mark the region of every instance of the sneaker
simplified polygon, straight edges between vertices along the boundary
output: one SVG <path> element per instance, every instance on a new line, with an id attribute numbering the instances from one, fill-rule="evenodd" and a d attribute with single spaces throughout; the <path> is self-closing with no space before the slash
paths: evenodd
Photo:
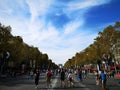
<path id="1" fill-rule="evenodd" d="M 37 88 L 38 88 L 38 86 L 34 87 Z"/>

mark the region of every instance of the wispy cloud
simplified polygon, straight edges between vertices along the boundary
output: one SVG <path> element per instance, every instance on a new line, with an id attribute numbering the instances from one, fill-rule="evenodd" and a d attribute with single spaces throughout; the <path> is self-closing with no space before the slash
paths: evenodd
<path id="1" fill-rule="evenodd" d="M 50 5 L 52 4 L 52 0 L 46 0 L 48 1 L 42 0 L 34 0 L 36 1 L 31 0 L 27 0 L 27 3 L 30 9 L 31 17 L 32 15 L 31 19 L 32 21 L 36 19 L 38 17 L 46 14 L 49 9 Z"/>
<path id="2" fill-rule="evenodd" d="M 81 21 L 82 22 L 78 21 L 73 21 L 75 22 L 71 22 L 66 25 L 64 30 L 64 34 L 67 34 L 74 33 L 74 31 L 78 30 L 79 27 L 82 26 L 83 22 Z"/>
<path id="3" fill-rule="evenodd" d="M 23 39 L 27 44 L 37 46 L 43 53 L 47 53 L 48 55 L 53 61 L 54 62 L 58 64 L 60 63 L 64 63 L 67 59 L 72 57 L 75 53 L 81 51 L 91 43 L 92 43 L 94 38 L 96 37 L 97 33 L 92 33 L 92 30 L 88 32 L 89 31 L 82 29 L 84 28 L 85 19 L 84 15 L 91 7 L 99 5 L 104 4 L 110 1 L 111 0 L 73 0 L 67 1 L 61 0 L 13 0 L 12 4 L 11 1 L 7 0 L 0 0 L 0 22 L 1 22 L 6 25 L 10 25 L 12 28 L 12 34 L 22 36 Z"/>

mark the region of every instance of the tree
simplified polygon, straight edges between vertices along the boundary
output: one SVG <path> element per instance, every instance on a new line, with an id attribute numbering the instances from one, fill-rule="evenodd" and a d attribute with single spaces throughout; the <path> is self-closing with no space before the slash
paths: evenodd
<path id="1" fill-rule="evenodd" d="M 111 26 L 111 25 L 107 27 L 102 31 L 104 32 L 99 32 L 98 35 L 94 40 L 96 40 L 92 43 L 94 44 L 92 44 L 82 51 L 78 53 L 76 53 L 74 59 L 71 60 L 74 61 L 79 65 L 85 64 L 86 62 L 86 64 L 91 63 L 97 63 L 97 61 L 101 61 L 100 62 L 104 59 L 102 58 L 103 54 L 106 54 L 107 56 L 111 55 L 112 51 L 111 50 L 113 46 L 117 43 L 117 40 L 120 40 L 120 22 L 116 22 L 114 26 Z M 68 62 L 70 61 L 68 61 L 64 64 L 67 66 L 69 66 Z"/>
<path id="2" fill-rule="evenodd" d="M 10 61 L 8 62 L 12 63 L 11 62 L 15 65 L 11 65 L 14 67 L 20 67 L 22 63 L 23 64 L 24 64 L 29 68 L 33 68 L 33 66 L 40 67 L 43 65 L 49 66 L 47 65 L 49 65 L 48 61 L 49 63 L 49 58 L 47 54 L 42 54 L 37 47 L 27 45 L 25 42 L 24 43 L 22 37 L 18 36 L 13 36 L 11 33 L 11 28 L 12 27 L 8 26 L 7 27 L 3 25 L 0 22 L 0 54 L 6 51 L 9 51 L 11 56 L 10 57 Z M 54 65 L 54 67 L 58 66 L 53 64 L 51 60 L 50 64 L 53 65 Z"/>

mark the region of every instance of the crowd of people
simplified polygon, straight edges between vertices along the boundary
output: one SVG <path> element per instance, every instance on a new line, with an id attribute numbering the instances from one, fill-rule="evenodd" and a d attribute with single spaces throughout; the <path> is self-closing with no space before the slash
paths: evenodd
<path id="1" fill-rule="evenodd" d="M 60 83 L 61 87 L 65 88 L 63 87 L 67 87 L 70 86 L 68 87 L 74 86 L 74 76 L 72 75 L 78 75 L 78 78 L 77 76 L 79 83 L 82 83 L 82 75 L 83 77 L 82 72 L 80 69 L 76 70 L 72 70 L 68 69 L 70 70 L 65 69 L 61 69 L 53 70 L 48 69 L 47 71 L 46 69 L 46 76 L 45 74 L 46 84 L 46 88 L 51 88 L 52 87 L 51 82 L 52 77 L 55 76 L 59 76 L 59 81 L 60 79 L 61 85 Z M 32 81 L 34 79 L 35 84 L 35 88 L 38 88 L 40 74 L 43 73 L 38 69 L 34 69 L 36 70 L 30 70 L 29 73 L 29 77 Z"/>
<path id="2" fill-rule="evenodd" d="M 87 70 L 83 69 L 62 69 L 52 70 L 48 69 L 46 72 L 45 76 L 46 82 L 46 88 L 52 88 L 51 80 L 53 76 L 59 76 L 60 86 L 60 87 L 64 88 L 65 87 L 74 87 L 74 83 L 75 81 L 81 84 L 85 81 L 83 80 L 89 78 Z M 93 76 L 95 76 L 95 79 L 96 85 L 100 85 L 102 89 L 103 90 L 105 90 L 107 81 L 107 78 L 114 78 L 114 75 L 109 75 L 109 72 L 103 71 L 105 70 L 97 71 L 98 70 L 94 71 Z M 37 69 L 34 71 L 31 70 L 29 73 L 30 77 L 30 79 L 33 79 L 34 77 L 35 83 L 36 88 L 38 88 L 40 73 L 41 73 L 39 69 Z M 119 82 L 118 82 L 120 85 L 120 72 L 119 70 L 116 74 L 117 78 L 118 76 Z"/>

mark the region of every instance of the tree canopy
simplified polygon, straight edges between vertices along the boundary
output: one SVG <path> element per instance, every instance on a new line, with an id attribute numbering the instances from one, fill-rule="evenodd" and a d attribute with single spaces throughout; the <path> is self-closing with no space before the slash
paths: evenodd
<path id="1" fill-rule="evenodd" d="M 81 52 L 74 54 L 76 55 L 72 57 L 75 57 L 71 59 L 71 62 L 73 62 L 72 64 L 73 66 L 78 65 L 80 66 L 81 65 L 93 63 L 95 63 L 99 60 L 100 61 L 102 61 L 102 55 L 104 54 L 109 55 L 111 53 L 111 49 L 113 46 L 113 45 L 117 43 L 117 40 L 120 40 L 120 22 L 116 22 L 114 26 L 111 25 L 107 27 L 102 31 L 104 32 L 99 32 L 97 37 L 94 39 L 94 43 L 90 45 L 85 49 L 83 51 L 79 51 Z M 70 63 L 69 59 L 68 59 L 64 66 L 67 67 L 71 66 L 69 64 L 69 61 Z"/>
<path id="2" fill-rule="evenodd" d="M 12 67 L 15 67 L 20 65 L 24 63 L 26 66 L 26 67 L 31 68 L 35 67 L 34 68 L 38 67 L 42 68 L 45 67 L 43 68 L 48 68 L 48 65 L 51 65 L 52 68 L 58 68 L 58 67 L 54 62 L 53 64 L 52 59 L 50 63 L 50 60 L 47 54 L 45 52 L 45 54 L 38 50 L 40 49 L 36 48 L 38 47 L 30 46 L 24 42 L 23 41 L 22 37 L 18 36 L 13 36 L 11 33 L 11 27 L 9 26 L 5 26 L 0 23 L 0 54 L 2 54 L 4 52 L 8 51 L 10 53 L 9 62 L 12 62 L 13 63 Z"/>

